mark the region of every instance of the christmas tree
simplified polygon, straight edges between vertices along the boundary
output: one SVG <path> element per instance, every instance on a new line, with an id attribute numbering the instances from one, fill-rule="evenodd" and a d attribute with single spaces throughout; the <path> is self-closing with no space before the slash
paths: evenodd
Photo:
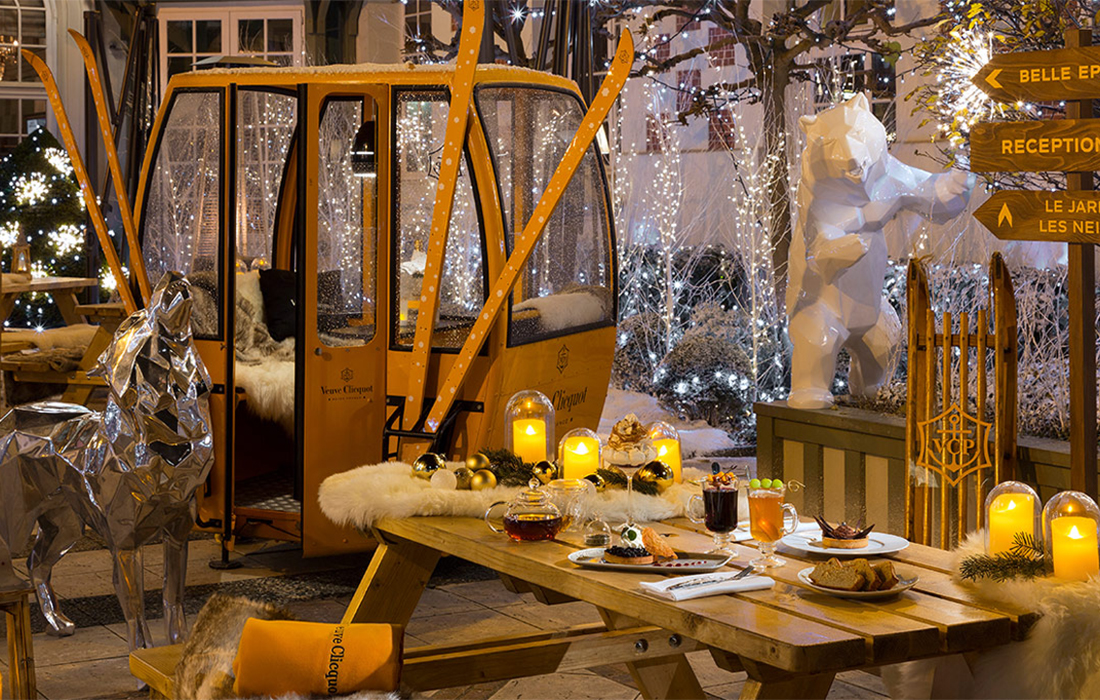
<path id="1" fill-rule="evenodd" d="M 30 248 L 31 271 L 34 276 L 68 276 L 81 277 L 85 275 L 85 208 L 68 154 L 48 131 L 42 127 L 28 136 L 9 154 L 0 161 L 0 246 L 3 271 L 10 271 L 12 259 L 10 252 L 22 232 Z M 65 325 L 49 294 L 29 293 L 21 296 L 4 327 L 13 328 L 45 328 Z"/>

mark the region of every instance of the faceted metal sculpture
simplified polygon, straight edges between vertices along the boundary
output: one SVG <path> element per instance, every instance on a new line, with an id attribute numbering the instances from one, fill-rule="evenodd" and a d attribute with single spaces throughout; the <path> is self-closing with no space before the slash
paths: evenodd
<path id="1" fill-rule="evenodd" d="M 110 396 L 102 414 L 77 405 L 49 402 L 16 407 L 0 421 L 0 589 L 22 586 L 11 567 L 11 551 L 21 549 L 29 540 L 34 524 L 39 528 L 27 564 L 45 616 L 55 634 L 72 635 L 75 626 L 59 610 L 50 583 L 51 568 L 80 537 L 85 523 L 105 539 L 114 557 L 114 587 L 127 621 L 130 649 L 147 646 L 151 641 L 144 613 L 144 592 L 141 547 L 161 534 L 165 543 L 163 600 L 169 640 L 179 642 L 185 633 L 183 603 L 188 537 L 195 520 L 195 491 L 205 480 L 214 460 L 208 397 L 212 384 L 192 339 L 190 320 L 192 298 L 189 281 L 175 273 L 167 273 L 156 287 L 148 308 L 135 313 L 120 325 L 94 373 L 106 380 Z"/>
<path id="2" fill-rule="evenodd" d="M 793 347 L 790 407 L 810 409 L 828 408 L 833 402 L 831 391 L 838 351 L 844 346 L 851 357 L 849 384 L 852 395 L 874 396 L 885 381 L 902 327 L 890 304 L 883 302 L 883 285 L 888 258 L 882 227 L 904 209 L 941 224 L 964 212 L 975 176 L 956 170 L 936 175 L 904 164 L 888 153 L 886 129 L 873 113 L 863 93 L 814 116 L 803 116 L 799 123 L 807 138 L 797 199 L 798 217 L 789 252 L 789 282 L 786 301 L 789 320 L 789 336 Z"/>

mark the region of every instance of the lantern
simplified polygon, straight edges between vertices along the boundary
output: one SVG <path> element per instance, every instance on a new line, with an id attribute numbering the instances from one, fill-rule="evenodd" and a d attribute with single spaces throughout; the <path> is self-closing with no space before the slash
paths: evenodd
<path id="1" fill-rule="evenodd" d="M 586 428 L 577 428 L 568 432 L 559 443 L 558 452 L 558 462 L 561 477 L 565 479 L 582 479 L 587 475 L 595 472 L 599 469 L 602 444 L 595 432 Z"/>
<path id="2" fill-rule="evenodd" d="M 505 411 L 505 448 L 517 455 L 524 463 L 534 463 L 550 459 L 553 454 L 555 415 L 554 407 L 548 398 L 538 391 L 527 390 L 515 393 L 507 404 Z"/>
<path id="3" fill-rule="evenodd" d="M 649 425 L 647 431 L 650 442 L 657 451 L 656 459 L 665 463 L 672 469 L 674 483 L 682 483 L 682 458 L 680 437 L 676 428 L 666 422 L 658 421 Z"/>
<path id="4" fill-rule="evenodd" d="M 1026 484 L 1015 481 L 1006 481 L 993 488 L 985 500 L 986 546 L 987 554 L 994 555 L 1011 551 L 1017 533 L 1026 533 L 1038 541 L 1040 533 L 1040 517 L 1039 498 L 1035 491 Z"/>
<path id="5" fill-rule="evenodd" d="M 1043 531 L 1046 560 L 1055 577 L 1068 580 L 1084 581 L 1100 572 L 1100 548 L 1097 543 L 1100 530 L 1100 507 L 1086 494 L 1074 491 L 1064 491 L 1052 497 L 1043 509 Z"/>

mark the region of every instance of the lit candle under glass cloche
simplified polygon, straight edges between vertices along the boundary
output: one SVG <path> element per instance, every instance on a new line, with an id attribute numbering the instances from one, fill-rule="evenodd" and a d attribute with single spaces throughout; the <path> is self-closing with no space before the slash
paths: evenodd
<path id="1" fill-rule="evenodd" d="M 596 473 L 600 465 L 601 441 L 595 432 L 586 428 L 576 428 L 566 433 L 558 445 L 558 462 L 561 479 L 581 479 L 590 474 Z"/>
<path id="2" fill-rule="evenodd" d="M 1072 581 L 1084 581 L 1100 573 L 1100 546 L 1097 541 L 1100 530 L 1100 509 L 1094 500 L 1084 493 L 1073 491 L 1064 491 L 1052 497 L 1043 509 L 1043 533 L 1045 552 L 1048 568 L 1056 578 Z"/>
<path id="3" fill-rule="evenodd" d="M 647 429 L 647 436 L 657 453 L 656 459 L 662 461 L 672 469 L 674 477 L 674 483 L 682 483 L 682 456 L 680 435 L 676 428 L 666 422 L 658 421 L 649 425 Z"/>
<path id="4" fill-rule="evenodd" d="M 505 448 L 517 455 L 527 464 L 551 459 L 554 453 L 555 410 L 549 399 L 543 394 L 534 390 L 526 390 L 515 393 L 507 404 L 505 411 Z"/>
<path id="5" fill-rule="evenodd" d="M 1038 541 L 1040 534 L 1040 501 L 1035 491 L 1029 485 L 1016 481 L 1007 481 L 998 485 L 990 491 L 985 501 L 986 551 L 989 555 L 1011 552 L 1017 533 L 1025 533 Z"/>

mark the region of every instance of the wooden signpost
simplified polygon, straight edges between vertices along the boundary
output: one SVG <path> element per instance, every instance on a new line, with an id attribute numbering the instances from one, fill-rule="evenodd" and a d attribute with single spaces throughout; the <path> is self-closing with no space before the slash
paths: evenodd
<path id="1" fill-rule="evenodd" d="M 995 55 L 973 78 L 973 82 L 989 95 L 1004 102 L 1025 101 L 1051 101 L 1087 99 L 1097 96 L 1097 87 L 1100 83 L 1100 47 L 1087 46 L 1071 47 L 1067 44 L 1067 48 L 1057 50 L 1022 52 Z"/>
<path id="2" fill-rule="evenodd" d="M 1002 190 L 997 192 L 974 212 L 974 216 L 1000 240 L 1025 240 L 1079 243 L 1100 243 L 1100 192 L 1085 191 L 1077 192 L 1017 191 Z"/>
<path id="3" fill-rule="evenodd" d="M 1092 98 L 1100 96 L 1100 47 L 1091 46 L 1091 30 L 1070 29 L 1065 34 L 1065 49 L 997 55 L 976 74 L 972 82 L 992 96 L 1005 101 L 1066 101 L 1066 120 L 1047 122 L 1018 122 L 982 125 L 972 131 L 971 162 L 974 172 L 1015 171 L 1041 172 L 1057 170 L 1067 172 L 1066 192 L 1000 192 L 974 214 L 1001 239 L 1068 241 L 1071 488 L 1097 498 L 1097 415 L 1094 241 L 1100 240 L 1093 187 L 1094 171 L 1100 170 L 1100 143 L 1092 139 L 1100 135 L 1100 120 L 1092 120 Z"/>
<path id="4" fill-rule="evenodd" d="M 971 157 L 970 166 L 971 172 L 1016 172 L 1081 171 L 1094 169 L 1100 156 L 1100 120 L 1086 119 L 1067 119 L 1054 121 L 1038 121 L 977 124 L 972 128 L 970 138 Z"/>

